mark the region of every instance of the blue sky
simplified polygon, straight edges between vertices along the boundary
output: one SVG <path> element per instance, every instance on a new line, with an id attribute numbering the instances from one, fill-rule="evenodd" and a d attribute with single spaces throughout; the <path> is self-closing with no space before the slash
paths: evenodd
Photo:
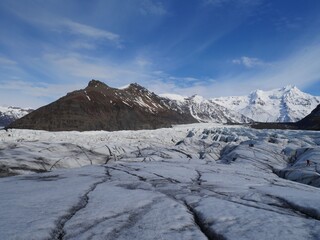
<path id="1" fill-rule="evenodd" d="M 320 96 L 320 1 L 316 0 L 124 0 L 67 0 L 1 0 L 0 5 L 0 105 L 10 105 L 26 107 L 38 107 L 54 100 L 73 90 L 84 88 L 90 79 L 98 79 L 113 87 L 119 87 L 136 82 L 157 93 L 174 93 L 188 96 L 198 94 L 208 98 L 213 97 L 233 95 L 244 95 L 256 89 L 267 90 L 282 87 L 289 84 L 298 86 L 303 91 Z"/>

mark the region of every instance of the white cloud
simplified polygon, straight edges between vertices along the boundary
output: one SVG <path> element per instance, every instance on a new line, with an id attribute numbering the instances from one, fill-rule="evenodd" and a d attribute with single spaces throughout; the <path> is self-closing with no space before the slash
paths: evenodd
<path id="1" fill-rule="evenodd" d="M 246 56 L 242 56 L 241 58 L 235 59 L 232 60 L 232 63 L 245 66 L 247 68 L 253 68 L 255 67 L 268 65 L 268 64 L 261 60 L 257 58 L 248 57 Z"/>
<path id="2" fill-rule="evenodd" d="M 9 80 L 5 81 L 2 81 L 0 87 L 1 90 L 17 90 L 21 92 L 23 92 L 31 96 L 37 97 L 58 96 L 59 96 L 65 93 L 66 89 L 71 89 L 69 88 L 74 87 L 74 85 L 62 84 L 50 84 L 41 82 L 39 83 L 32 83 L 27 81 L 17 80 Z"/>
<path id="3" fill-rule="evenodd" d="M 81 81 L 85 82 L 91 79 L 98 79 L 104 81 L 109 85 L 114 86 L 119 86 L 124 85 L 128 83 L 135 82 L 141 82 L 151 78 L 151 73 L 143 67 L 136 66 L 140 62 L 135 61 L 130 61 L 126 63 L 118 64 L 104 59 L 88 57 L 84 57 L 78 54 L 46 54 L 43 58 L 47 65 L 56 72 L 59 72 L 59 77 L 67 79 L 74 79 L 74 81 Z M 141 61 L 140 64 L 148 64 Z"/>
<path id="4" fill-rule="evenodd" d="M 142 0 L 141 3 L 140 10 L 141 14 L 146 15 L 152 15 L 161 16 L 167 14 L 167 11 L 162 3 L 158 1 L 146 0 Z"/>
<path id="5" fill-rule="evenodd" d="M 143 68 L 145 68 L 151 66 L 152 64 L 152 62 L 146 58 L 142 57 L 138 57 L 135 59 L 135 63 L 138 67 Z"/>
<path id="6" fill-rule="evenodd" d="M 298 86 L 302 90 L 316 83 L 320 83 L 320 63 L 318 60 L 320 57 L 320 46 L 318 42 L 315 43 L 303 48 L 284 59 L 275 63 L 271 63 L 265 68 L 259 68 L 257 72 L 246 72 L 241 74 L 225 76 L 216 80 L 213 84 L 207 86 L 207 89 L 214 89 L 211 94 L 211 96 L 217 96 L 221 95 L 225 96 L 232 95 L 239 95 L 248 94 L 249 92 L 259 88 L 265 90 L 283 87 L 290 84 Z M 204 88 L 199 89 L 203 94 L 207 96 L 209 95 L 208 90 Z"/>
<path id="7" fill-rule="evenodd" d="M 4 57 L 1 57 L 0 55 L 0 65 L 11 65 L 9 66 L 14 65 L 18 64 L 14 61 L 8 58 Z"/>
<path id="8" fill-rule="evenodd" d="M 320 63 L 318 59 L 320 59 L 320 44 L 317 42 L 315 43 L 303 48 L 284 59 L 273 63 L 266 63 L 258 59 L 250 58 L 244 58 L 234 59 L 234 64 L 241 64 L 247 67 L 267 66 L 263 68 L 257 68 L 255 72 L 249 71 L 232 75 L 225 75 L 209 81 L 199 79 L 190 85 L 177 85 L 176 80 L 168 83 L 164 82 L 163 78 L 158 78 L 161 83 L 152 85 L 159 88 L 154 90 L 159 93 L 173 93 L 190 96 L 194 94 L 198 94 L 208 98 L 223 96 L 233 96 L 246 95 L 252 91 L 258 89 L 268 90 L 285 86 L 290 84 L 298 87 L 303 90 L 316 83 L 320 83 Z"/>
<path id="9" fill-rule="evenodd" d="M 75 21 L 68 18 L 53 14 L 53 12 L 44 10 L 40 5 L 36 7 L 31 9 L 27 8 L 29 10 L 22 9 L 23 4 L 13 7 L 9 8 L 12 13 L 21 18 L 25 21 L 34 25 L 34 26 L 42 28 L 42 30 L 47 31 L 54 31 L 58 33 L 66 34 L 67 33 L 77 37 L 77 39 L 72 39 L 70 43 L 74 43 L 74 48 L 80 48 L 93 49 L 98 40 L 101 42 L 100 40 L 109 42 L 114 44 L 117 48 L 124 48 L 120 35 L 110 31 L 86 24 Z"/>
<path id="10" fill-rule="evenodd" d="M 243 5 L 249 5 L 256 6 L 254 5 L 259 5 L 265 0 L 203 0 L 204 5 L 210 5 L 214 7 L 222 7 L 222 6 L 227 4 L 231 4 L 236 5 L 234 4 Z"/>
<path id="11" fill-rule="evenodd" d="M 286 83 L 282 85 L 294 84 L 301 87 L 305 87 L 320 80 L 320 63 L 318 59 L 320 58 L 320 47 L 319 43 L 315 43 L 315 44 L 305 47 L 290 56 L 286 59 L 280 62 L 268 71 L 260 76 L 261 80 L 274 85 L 279 85 L 279 83 Z"/>
<path id="12" fill-rule="evenodd" d="M 80 84 L 63 84 L 65 83 L 57 84 L 52 84 L 40 82 L 41 83 L 32 83 L 28 81 L 20 80 L 7 80 L 0 82 L 0 99 L 1 105 L 12 106 L 27 107 L 32 108 L 36 108 L 49 103 L 50 102 L 56 100 L 60 97 L 64 95 L 69 91 L 71 91 L 84 87 Z"/>
<path id="13" fill-rule="evenodd" d="M 120 36 L 117 34 L 109 31 L 73 21 L 65 18 L 61 20 L 56 19 L 52 21 L 44 22 L 40 23 L 47 25 L 55 31 L 60 32 L 64 34 L 66 33 L 79 37 L 71 42 L 71 46 L 74 48 L 95 49 L 97 43 L 103 43 L 103 41 L 109 42 L 113 44 L 118 48 L 122 48 L 124 47 L 121 40 Z"/>
<path id="14" fill-rule="evenodd" d="M 290 30 L 294 30 L 299 29 L 302 25 L 302 19 L 300 18 L 291 18 L 293 19 L 286 17 L 283 16 L 274 20 L 274 24 L 277 30 L 279 31 Z"/>
<path id="15" fill-rule="evenodd" d="M 230 0 L 204 0 L 204 4 L 208 5 L 219 6 L 220 6 L 228 2 L 230 2 Z"/>
<path id="16" fill-rule="evenodd" d="M 93 50 L 97 48 L 96 44 L 95 44 L 91 42 L 91 43 L 87 41 L 81 40 L 76 40 L 72 42 L 70 43 L 72 44 L 70 44 L 73 49 L 82 49 Z"/>
<path id="17" fill-rule="evenodd" d="M 82 24 L 66 19 L 66 20 L 60 22 L 62 26 L 66 27 L 71 33 L 83 35 L 87 37 L 89 37 L 99 39 L 99 38 L 106 39 L 111 41 L 118 42 L 120 37 L 116 34 L 108 31 L 96 28 L 88 25 Z"/>

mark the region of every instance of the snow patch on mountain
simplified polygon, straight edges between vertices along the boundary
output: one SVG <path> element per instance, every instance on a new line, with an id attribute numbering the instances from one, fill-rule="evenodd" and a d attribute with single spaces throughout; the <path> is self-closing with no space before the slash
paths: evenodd
<path id="1" fill-rule="evenodd" d="M 184 102 L 187 97 L 186 96 L 182 96 L 177 94 L 172 94 L 166 93 L 168 94 L 161 94 L 158 96 L 165 98 L 166 98 L 177 101 L 182 102 Z"/>

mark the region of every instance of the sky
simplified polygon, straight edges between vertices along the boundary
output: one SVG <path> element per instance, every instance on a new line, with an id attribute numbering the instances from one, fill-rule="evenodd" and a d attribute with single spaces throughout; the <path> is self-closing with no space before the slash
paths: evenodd
<path id="1" fill-rule="evenodd" d="M 112 87 L 120 87 L 135 82 L 158 94 L 172 93 L 188 96 L 196 94 L 209 98 L 213 97 L 246 95 L 257 89 L 268 90 L 293 85 L 308 93 L 320 96 L 320 0 L 89 0 L 0 0 L 0 105 L 36 108 L 51 102 L 74 90 L 85 88 L 91 79 L 97 79 Z"/>

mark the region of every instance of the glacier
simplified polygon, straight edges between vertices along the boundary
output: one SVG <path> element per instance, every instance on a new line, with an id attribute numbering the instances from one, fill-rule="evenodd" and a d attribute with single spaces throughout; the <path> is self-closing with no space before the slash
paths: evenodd
<path id="1" fill-rule="evenodd" d="M 110 132 L 102 131 L 80 132 L 51 132 L 31 130 L 16 130 L 0 131 L 0 174 L 7 177 L 0 178 L 0 235 L 2 239 L 291 239 L 320 239 L 320 190 L 319 155 L 320 133 L 311 131 L 267 130 L 257 130 L 242 126 L 207 123 L 198 123 L 154 130 L 124 131 Z M 311 164 L 307 165 L 306 160 L 310 160 Z"/>

